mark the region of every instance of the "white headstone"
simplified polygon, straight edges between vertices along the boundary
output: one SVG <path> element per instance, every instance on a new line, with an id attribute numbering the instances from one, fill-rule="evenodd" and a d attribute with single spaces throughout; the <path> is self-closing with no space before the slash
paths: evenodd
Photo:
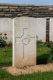
<path id="1" fill-rule="evenodd" d="M 13 59 L 13 65 L 17 67 L 22 67 L 30 65 L 35 65 L 36 63 L 36 35 L 34 31 L 35 27 L 34 28 L 33 23 L 33 21 L 30 26 L 30 23 L 32 19 L 33 18 L 23 17 L 18 17 L 20 18 L 15 18 L 13 22 L 14 24 L 13 23 L 14 27 L 14 43 L 13 41 L 14 45 L 14 54 L 13 52 L 14 56 L 13 54 L 14 59 L 13 57 L 14 61 Z M 25 22 L 26 22 L 26 23 L 25 24 Z"/>
<path id="2" fill-rule="evenodd" d="M 50 41 L 53 41 L 53 18 L 51 18 L 50 21 Z"/>

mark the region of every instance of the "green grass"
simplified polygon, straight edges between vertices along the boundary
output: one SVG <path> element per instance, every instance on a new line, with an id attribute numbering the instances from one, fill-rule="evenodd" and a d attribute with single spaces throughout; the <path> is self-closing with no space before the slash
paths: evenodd
<path id="1" fill-rule="evenodd" d="M 46 64 L 47 63 L 50 56 L 51 50 L 51 48 L 47 46 L 44 42 L 39 42 L 41 43 L 37 43 L 37 64 Z"/>
<path id="2" fill-rule="evenodd" d="M 7 65 L 11 65 L 12 63 L 12 48 L 10 47 L 6 48 L 0 48 L 0 66 L 2 66 L 3 64 L 3 66 Z"/>
<path id="3" fill-rule="evenodd" d="M 45 43 L 41 42 L 39 43 L 37 43 L 37 64 L 47 63 L 47 61 L 50 55 L 50 50 L 52 49 L 48 48 L 48 47 Z M 12 47 L 7 47 L 9 48 L 0 48 L 0 66 L 5 65 L 11 65 L 12 63 Z"/>
<path id="4" fill-rule="evenodd" d="M 0 80 L 53 80 L 53 71 L 43 72 L 39 72 L 30 74 L 20 75 L 14 76 L 10 74 L 3 69 L 0 68 Z M 42 43 L 40 44 L 39 42 L 37 45 L 37 61 L 38 63 L 43 63 L 44 62 L 47 61 L 48 57 L 50 53 L 50 48 L 48 48 L 46 44 Z M 12 63 L 12 48 L 0 48 L 0 66 L 9 65 L 13 64 Z M 42 62 L 42 61 L 43 61 L 43 62 Z"/>
<path id="5" fill-rule="evenodd" d="M 37 43 L 37 56 L 40 56 L 44 54 L 49 54 L 51 49 L 43 42 L 41 43 Z"/>

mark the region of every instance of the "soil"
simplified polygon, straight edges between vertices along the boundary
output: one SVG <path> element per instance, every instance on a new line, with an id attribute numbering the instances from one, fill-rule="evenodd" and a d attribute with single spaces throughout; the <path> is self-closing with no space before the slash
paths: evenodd
<path id="1" fill-rule="evenodd" d="M 11 74 L 14 75 L 26 74 L 30 73 L 39 72 L 52 71 L 53 71 L 53 62 L 52 64 L 48 63 L 50 64 L 42 65 L 29 66 L 21 68 L 13 67 L 12 66 L 8 67 L 4 67 L 1 69 L 4 69 Z"/>

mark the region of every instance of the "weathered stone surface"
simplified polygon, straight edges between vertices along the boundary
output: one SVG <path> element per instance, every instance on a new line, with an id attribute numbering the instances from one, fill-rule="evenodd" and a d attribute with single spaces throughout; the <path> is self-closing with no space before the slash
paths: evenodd
<path id="1" fill-rule="evenodd" d="M 31 65 L 35 65 L 36 63 L 36 33 L 34 32 L 35 30 L 34 31 L 35 26 L 31 26 L 33 25 L 33 21 L 30 25 L 30 18 L 25 17 L 27 18 L 22 17 L 24 18 L 21 17 L 19 18 L 15 18 L 14 21 L 15 35 L 15 41 L 14 46 L 15 44 L 14 49 L 15 47 L 14 51 L 15 49 L 14 54 L 14 66 L 21 67 Z M 25 20 L 25 24 L 24 22 Z"/>
<path id="2" fill-rule="evenodd" d="M 50 41 L 53 41 L 53 18 L 51 18 L 50 21 Z"/>

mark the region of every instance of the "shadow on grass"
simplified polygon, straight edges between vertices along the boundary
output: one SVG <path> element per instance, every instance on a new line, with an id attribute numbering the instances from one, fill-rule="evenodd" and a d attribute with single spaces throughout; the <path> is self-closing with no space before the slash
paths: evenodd
<path id="1" fill-rule="evenodd" d="M 12 66 L 12 62 L 4 62 L 0 63 L 0 68 L 3 67 Z"/>
<path id="2" fill-rule="evenodd" d="M 37 64 L 47 64 L 49 59 L 50 54 L 42 54 L 41 56 L 37 56 Z"/>

